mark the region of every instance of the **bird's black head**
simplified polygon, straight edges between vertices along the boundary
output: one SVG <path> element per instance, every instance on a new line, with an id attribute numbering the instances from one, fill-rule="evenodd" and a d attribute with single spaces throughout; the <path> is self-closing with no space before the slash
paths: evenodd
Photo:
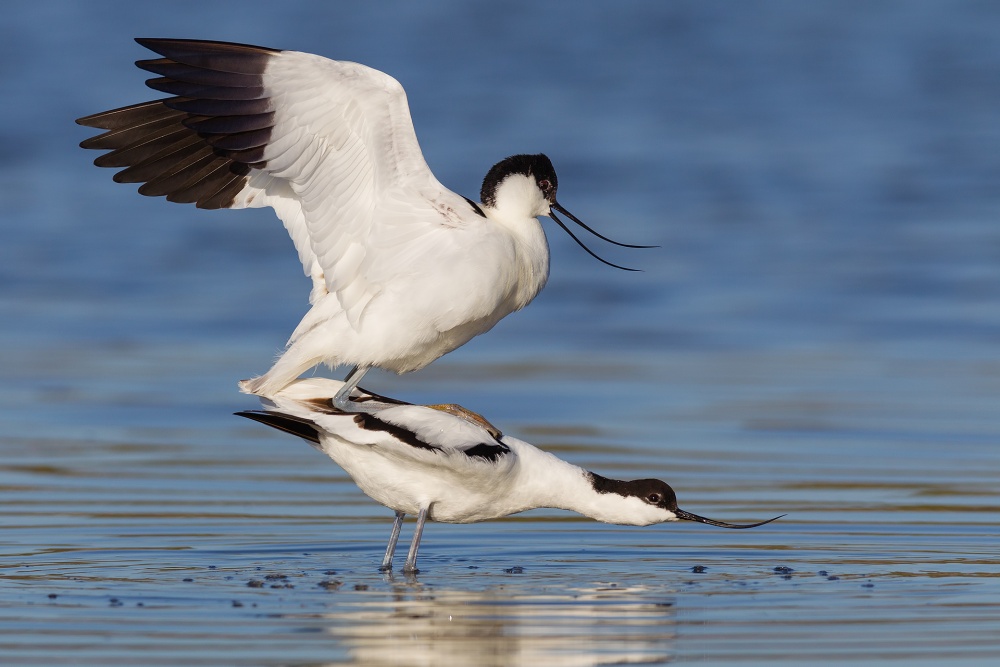
<path id="1" fill-rule="evenodd" d="M 664 511 L 666 517 L 653 520 L 636 521 L 639 525 L 676 519 L 694 521 L 716 526 L 734 529 L 752 528 L 772 522 L 781 517 L 777 517 L 757 523 L 747 524 L 734 524 L 707 518 L 679 509 L 675 491 L 666 483 L 657 479 L 645 479 L 626 481 L 609 479 L 593 473 L 589 473 L 592 486 L 597 493 L 615 494 L 627 498 L 637 498 L 650 509 L 638 509 L 639 513 L 646 515 L 651 509 Z"/>
<path id="2" fill-rule="evenodd" d="M 547 215 L 566 232 L 579 245 L 589 254 L 603 263 L 616 268 L 632 271 L 634 270 L 607 261 L 592 251 L 556 216 L 555 212 L 561 213 L 588 232 L 605 241 L 619 246 L 631 248 L 650 248 L 655 246 L 634 245 L 617 242 L 599 233 L 588 226 L 559 204 L 556 198 L 558 186 L 558 180 L 553 166 L 549 158 L 544 154 L 522 155 L 509 156 L 493 166 L 484 179 L 480 195 L 482 204 L 489 209 L 496 209 L 498 205 L 498 194 L 504 181 L 512 175 L 522 175 L 531 180 L 540 192 L 546 205 L 537 208 L 533 207 L 529 208 L 531 218 L 540 215 Z M 519 190 L 520 196 L 536 205 L 541 203 L 536 196 L 525 196 L 524 190 Z"/>
<path id="3" fill-rule="evenodd" d="M 533 179 L 547 201 L 555 203 L 558 180 L 553 166 L 549 158 L 545 154 L 527 155 L 522 154 L 508 157 L 493 166 L 489 171 L 484 179 L 480 193 L 481 201 L 486 207 L 495 207 L 497 190 L 504 179 L 513 174 L 520 174 Z"/>
<path id="4" fill-rule="evenodd" d="M 594 489 L 599 493 L 616 493 L 623 496 L 638 498 L 646 504 L 673 512 L 677 509 L 677 501 L 675 491 L 666 483 L 657 479 L 645 479 L 626 481 L 613 480 L 591 473 Z"/>

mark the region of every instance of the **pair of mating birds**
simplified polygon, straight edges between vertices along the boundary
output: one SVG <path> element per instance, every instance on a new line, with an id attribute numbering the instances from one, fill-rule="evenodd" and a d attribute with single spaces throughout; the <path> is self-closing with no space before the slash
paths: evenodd
<path id="1" fill-rule="evenodd" d="M 494 165 L 484 179 L 479 203 L 449 191 L 434 176 L 421 155 L 402 86 L 389 75 L 356 63 L 335 61 L 311 54 L 214 41 L 139 38 L 138 42 L 163 57 L 135 63 L 158 76 L 146 84 L 170 97 L 88 116 L 76 122 L 106 131 L 81 143 L 84 148 L 111 150 L 94 161 L 98 166 L 120 168 L 116 182 L 142 183 L 138 192 L 208 209 L 272 207 L 290 235 L 312 285 L 309 310 L 291 336 L 286 349 L 267 374 L 241 382 L 242 391 L 260 396 L 265 410 L 237 413 L 306 439 L 342 466 L 366 494 L 397 513 L 382 569 L 389 570 L 404 515 L 417 515 L 417 524 L 404 571 L 415 572 L 417 551 L 425 520 L 462 523 L 487 520 L 538 507 L 566 508 L 605 522 L 642 525 L 685 519 L 732 528 L 754 527 L 711 520 L 678 509 L 674 491 L 660 480 L 619 481 L 601 477 L 499 432 L 483 418 L 458 406 L 415 406 L 366 392 L 357 385 L 372 366 L 401 373 L 417 370 L 492 328 L 503 317 L 527 305 L 546 284 L 550 254 L 538 216 L 549 216 L 592 256 L 614 267 L 587 248 L 556 215 L 557 211 L 604 241 L 627 247 L 590 229 L 556 202 L 557 176 L 546 155 L 514 155 Z M 353 367 L 344 382 L 296 378 L 318 364 Z"/>

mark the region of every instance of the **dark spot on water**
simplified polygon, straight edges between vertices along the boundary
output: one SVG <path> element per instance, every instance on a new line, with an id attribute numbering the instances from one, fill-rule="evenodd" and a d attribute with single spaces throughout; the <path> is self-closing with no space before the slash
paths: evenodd
<path id="1" fill-rule="evenodd" d="M 835 575 L 829 575 L 831 576 L 827 576 L 827 580 L 831 581 L 835 581 L 840 579 L 840 577 Z"/>
<path id="2" fill-rule="evenodd" d="M 237 600 L 233 600 L 232 603 L 232 607 L 236 608 L 243 607 L 243 603 Z"/>
<path id="3" fill-rule="evenodd" d="M 704 573 L 707 569 L 707 567 L 702 565 L 696 565 L 691 568 L 692 573 Z"/>
<path id="4" fill-rule="evenodd" d="M 353 587 L 355 591 L 367 591 L 369 588 L 369 586 L 365 584 L 357 584 Z"/>
<path id="5" fill-rule="evenodd" d="M 524 571 L 523 567 L 519 566 L 515 566 L 504 570 L 505 573 L 510 574 L 522 574 Z"/>
<path id="6" fill-rule="evenodd" d="M 479 566 L 475 565 L 471 565 L 466 568 L 468 569 L 479 569 Z"/>
<path id="7" fill-rule="evenodd" d="M 265 576 L 265 580 L 271 581 L 280 580 L 288 579 L 287 575 L 281 574 L 269 574 Z"/>
<path id="8" fill-rule="evenodd" d="M 334 570 L 328 570 L 323 572 L 324 575 L 333 576 L 331 575 L 335 575 L 338 573 Z"/>
<path id="9" fill-rule="evenodd" d="M 789 574 L 795 571 L 793 568 L 785 566 L 777 566 L 773 568 L 773 572 L 780 574 Z"/>
<path id="10" fill-rule="evenodd" d="M 342 586 L 343 582 L 339 580 L 326 580 L 319 582 L 318 586 L 327 590 L 337 590 Z"/>
<path id="11" fill-rule="evenodd" d="M 189 583 L 194 581 L 193 578 L 185 578 L 181 581 L 185 582 L 189 582 Z"/>
<path id="12" fill-rule="evenodd" d="M 119 599 L 115 598 L 110 598 L 109 602 L 110 606 L 115 607 L 119 607 L 123 604 Z"/>
<path id="13" fill-rule="evenodd" d="M 207 567 L 209 568 L 207 569 L 213 569 L 211 570 L 217 569 L 217 566 L 213 565 L 211 565 Z"/>
<path id="14" fill-rule="evenodd" d="M 294 585 L 287 583 L 272 584 L 269 588 L 276 589 L 290 589 L 294 588 Z"/>
<path id="15" fill-rule="evenodd" d="M 51 599 L 55 599 L 59 596 L 57 594 L 51 593 L 53 594 L 48 594 L 48 598 Z"/>
<path id="16" fill-rule="evenodd" d="M 143 607 L 144 605 L 145 604 L 141 602 L 137 602 L 136 605 L 138 607 Z"/>
<path id="17" fill-rule="evenodd" d="M 863 587 L 868 588 L 872 588 L 875 586 L 874 583 L 870 582 L 866 582 L 860 585 Z"/>
<path id="18" fill-rule="evenodd" d="M 819 576 L 827 576 L 828 574 L 829 573 L 825 570 L 821 570 L 817 572 Z"/>
<path id="19" fill-rule="evenodd" d="M 251 588 L 261 588 L 264 586 L 264 582 L 256 579 L 252 579 L 247 582 L 247 586 Z"/>

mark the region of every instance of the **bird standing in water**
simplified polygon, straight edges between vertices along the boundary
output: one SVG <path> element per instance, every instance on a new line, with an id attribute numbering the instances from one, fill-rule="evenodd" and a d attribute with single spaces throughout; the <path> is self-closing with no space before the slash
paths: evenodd
<path id="1" fill-rule="evenodd" d="M 138 67 L 158 75 L 146 84 L 170 97 L 83 117 L 76 122 L 106 131 L 81 143 L 84 148 L 111 150 L 94 161 L 98 166 L 119 168 L 115 182 L 142 183 L 139 193 L 211 209 L 272 207 L 288 231 L 311 283 L 310 309 L 289 338 L 286 349 L 266 374 L 240 383 L 245 392 L 271 397 L 315 364 L 354 367 L 334 400 L 340 410 L 360 409 L 349 399 L 365 372 L 373 366 L 400 373 L 417 370 L 492 328 L 500 319 L 528 304 L 542 290 L 549 273 L 549 250 L 538 216 L 549 216 L 594 257 L 610 265 L 587 248 L 554 213 L 559 212 L 605 241 L 631 248 L 596 233 L 563 208 L 556 200 L 558 180 L 546 155 L 512 155 L 493 166 L 484 179 L 479 203 L 448 190 L 433 176 L 420 151 L 402 86 L 390 76 L 365 66 L 304 53 L 222 42 L 168 39 L 137 39 L 139 43 L 164 57 L 136 62 Z"/>
<path id="2" fill-rule="evenodd" d="M 658 479 L 624 481 L 609 479 L 569 463 L 516 438 L 506 436 L 479 415 L 454 405 L 436 406 L 413 405 L 360 391 L 353 401 L 368 405 L 370 410 L 345 412 L 334 405 L 333 398 L 344 384 L 327 378 L 300 379 L 262 402 L 264 410 L 236 413 L 303 438 L 342 467 L 368 497 L 395 511 L 395 520 L 381 569 L 388 572 L 405 515 L 415 515 L 418 521 L 403 572 L 416 572 L 416 558 L 425 522 L 468 523 L 494 519 L 536 508 L 555 508 L 574 511 L 602 522 L 641 526 L 680 520 L 694 521 L 727 528 L 746 529 L 770 523 L 780 517 L 752 524 L 733 524 L 710 519 L 679 509 L 673 488 Z"/>

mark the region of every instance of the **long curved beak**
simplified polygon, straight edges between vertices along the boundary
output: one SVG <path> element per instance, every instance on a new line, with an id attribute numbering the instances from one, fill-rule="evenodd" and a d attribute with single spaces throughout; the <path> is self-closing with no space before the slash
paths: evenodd
<path id="1" fill-rule="evenodd" d="M 699 522 L 715 526 L 732 529 L 746 529 L 761 526 L 772 522 L 786 515 L 782 515 L 763 521 L 750 524 L 733 524 L 706 518 L 680 509 L 673 510 L 676 517 L 681 520 L 686 520 Z"/>
<path id="2" fill-rule="evenodd" d="M 582 228 L 593 235 L 605 241 L 618 246 L 629 248 L 655 248 L 660 246 L 637 245 L 621 243 L 613 240 L 597 232 L 582 222 L 557 202 L 550 203 L 550 211 L 549 216 L 579 245 L 589 254 L 596 259 L 607 265 L 627 271 L 638 271 L 634 269 L 615 264 L 603 259 L 588 248 L 554 213 L 555 210 L 565 215 Z"/>

